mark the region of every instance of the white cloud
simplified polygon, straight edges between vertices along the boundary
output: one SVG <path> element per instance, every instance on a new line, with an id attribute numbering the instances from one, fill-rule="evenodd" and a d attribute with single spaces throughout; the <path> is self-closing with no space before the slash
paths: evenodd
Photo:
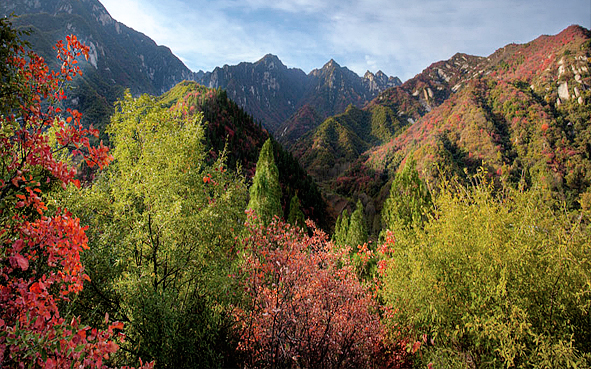
<path id="1" fill-rule="evenodd" d="M 276 54 L 289 66 L 301 68 L 307 72 L 320 67 L 331 58 L 361 75 L 367 68 L 374 72 L 378 69 L 402 79 L 408 79 L 432 63 L 450 57 L 457 52 L 486 55 L 510 42 L 527 42 L 543 33 L 555 34 L 574 22 L 590 28 L 591 3 L 587 0 L 542 0 L 534 2 L 526 0 L 424 0 L 420 1 L 398 0 L 285 0 L 279 1 L 257 0 L 172 0 L 164 2 L 157 0 L 103 0 L 103 3 L 114 18 L 154 39 L 157 43 L 167 45 L 193 70 L 211 70 L 216 66 L 256 60 L 268 53 Z"/>

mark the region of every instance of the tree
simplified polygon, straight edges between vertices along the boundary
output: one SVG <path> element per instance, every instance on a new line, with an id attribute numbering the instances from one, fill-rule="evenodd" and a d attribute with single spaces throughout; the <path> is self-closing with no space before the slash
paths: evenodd
<path id="1" fill-rule="evenodd" d="M 300 205 L 300 201 L 296 193 L 291 199 L 290 204 L 289 210 L 288 223 L 301 228 L 306 229 L 305 218 Z"/>
<path id="2" fill-rule="evenodd" d="M 248 235 L 243 242 L 242 284 L 249 298 L 245 307 L 235 313 L 243 329 L 239 348 L 245 353 L 248 367 L 271 368 L 370 368 L 378 358 L 377 352 L 382 348 L 383 332 L 376 305 L 369 288 L 360 283 L 348 258 L 349 248 L 336 247 L 328 239 L 325 233 L 315 228 L 312 222 L 307 223 L 313 235 L 309 236 L 300 229 L 275 219 L 266 228 L 251 217 L 248 226 Z"/>
<path id="3" fill-rule="evenodd" d="M 59 103 L 65 99 L 64 92 L 69 80 L 82 72 L 77 65 L 80 55 L 88 56 L 88 48 L 80 43 L 75 36 L 67 36 L 65 44 L 61 41 L 56 44 L 57 57 L 61 63 L 60 71 L 50 71 L 42 59 L 31 51 L 25 51 L 25 43 L 20 40 L 22 34 L 13 30 L 9 20 L 3 17 L 0 21 L 0 79 L 0 225 L 0 367 L 105 367 L 103 360 L 119 349 L 116 331 L 124 327 L 122 322 L 110 323 L 107 315 L 104 320 L 106 330 L 99 330 L 82 324 L 79 318 L 65 315 L 70 300 L 82 290 L 84 281 L 89 280 L 80 261 L 80 253 L 88 248 L 85 227 L 66 210 L 48 206 L 46 196 L 48 189 L 55 184 L 65 187 L 71 182 L 79 187 L 74 167 L 56 157 L 57 152 L 70 150 L 90 166 L 105 167 L 111 159 L 107 148 L 101 144 L 95 147 L 90 146 L 88 135 L 98 135 L 97 130 L 83 128 L 80 123 L 81 114 L 68 109 L 65 121 Z"/>
<path id="4" fill-rule="evenodd" d="M 368 234 L 366 225 L 363 205 L 360 199 L 356 202 L 356 207 L 351 216 L 349 222 L 349 226 L 347 232 L 347 236 L 345 244 L 354 247 L 362 245 L 368 241 Z"/>
<path id="5" fill-rule="evenodd" d="M 236 243 L 245 219 L 244 211 L 247 193 L 243 178 L 226 170 L 223 153 L 213 164 L 207 164 L 210 152 L 203 146 L 204 132 L 200 113 L 189 115 L 180 103 L 170 109 L 162 107 L 156 98 L 144 95 L 134 99 L 128 92 L 117 107 L 108 130 L 113 146 L 114 162 L 91 187 L 84 189 L 76 196 L 71 196 L 73 209 L 93 226 L 89 235 L 90 243 L 95 251 L 84 260 L 90 275 L 100 283 L 93 284 L 93 292 L 80 297 L 78 308 L 99 316 L 106 312 L 129 323 L 124 331 L 129 341 L 123 346 L 125 353 L 116 358 L 123 364 L 133 363 L 140 356 L 157 362 L 161 368 L 204 367 L 211 368 L 223 365 L 226 358 L 227 332 L 232 323 L 228 318 L 234 292 L 232 274 Z"/>
<path id="6" fill-rule="evenodd" d="M 427 215 L 432 206 L 431 195 L 424 181 L 422 181 L 416 168 L 416 163 L 412 157 L 408 157 L 401 171 L 396 174 L 391 186 L 390 193 L 384 204 L 382 212 L 382 219 L 384 223 L 384 230 L 394 230 L 416 226 L 421 226 L 427 218 Z"/>
<path id="7" fill-rule="evenodd" d="M 333 236 L 333 241 L 338 245 L 349 246 L 355 249 L 358 245 L 362 245 L 368 241 L 368 235 L 363 206 L 361 200 L 357 200 L 356 207 L 350 217 L 346 208 L 337 219 Z"/>
<path id="8" fill-rule="evenodd" d="M 250 198 L 247 209 L 252 209 L 263 224 L 268 224 L 274 216 L 282 217 L 283 211 L 281 205 L 281 188 L 279 182 L 279 173 L 274 160 L 272 139 L 270 137 L 263 145 L 260 152 L 252 185 L 250 188 Z"/>
<path id="9" fill-rule="evenodd" d="M 347 238 L 349 227 L 349 214 L 347 209 L 345 208 L 337 219 L 334 232 L 332 239 L 335 244 L 340 245 L 347 245 Z"/>
<path id="10" fill-rule="evenodd" d="M 584 213 L 569 214 L 538 188 L 523 192 L 507 188 L 495 196 L 491 185 L 480 178 L 478 184 L 468 189 L 444 184 L 435 199 L 434 216 L 420 228 L 400 230 L 389 238 L 384 247 L 393 250 L 380 266 L 384 272 L 382 295 L 389 308 L 397 310 L 390 318 L 391 328 L 404 327 L 420 352 L 415 359 L 425 364 L 432 362 L 437 367 L 589 367 L 591 329 L 589 322 L 591 267 L 587 254 L 591 253 L 589 220 Z M 403 248 L 396 241 L 409 237 L 404 233 L 415 232 Z"/>

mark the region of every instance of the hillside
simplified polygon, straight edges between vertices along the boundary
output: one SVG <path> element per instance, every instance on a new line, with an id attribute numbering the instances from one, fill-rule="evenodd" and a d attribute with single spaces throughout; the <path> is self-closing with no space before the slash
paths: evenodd
<path id="1" fill-rule="evenodd" d="M 573 206 L 578 206 L 579 195 L 588 190 L 590 184 L 591 154 L 589 121 L 591 44 L 589 30 L 573 25 L 556 36 L 543 36 L 524 45 L 510 44 L 485 58 L 456 53 L 450 60 L 434 63 L 420 74 L 400 86 L 384 91 L 363 109 L 349 109 L 343 114 L 329 118 L 304 137 L 293 147 L 293 151 L 307 170 L 321 182 L 324 189 L 332 193 L 332 202 L 338 210 L 344 206 L 343 199 L 364 198 L 378 213 L 387 187 L 387 181 L 409 155 L 413 155 L 425 177 L 433 180 L 440 171 L 466 178 L 466 171 L 473 174 L 481 165 L 497 177 L 516 182 L 523 181 L 531 185 L 538 183 L 553 189 Z M 371 134 L 380 127 L 381 135 Z M 374 228 L 380 228 L 377 219 Z"/>
<path id="2" fill-rule="evenodd" d="M 85 44 L 91 48 L 88 62 L 81 62 L 84 75 L 75 81 L 74 88 L 68 95 L 70 105 L 84 113 L 85 121 L 101 128 L 107 123 L 113 110 L 113 103 L 122 96 L 124 90 L 129 88 L 134 95 L 142 93 L 161 94 L 183 80 L 192 79 L 194 74 L 166 47 L 157 45 L 153 40 L 113 19 L 98 0 L 48 0 L 32 2 L 21 0 L 9 0 L 0 3 L 0 16 L 6 16 L 14 13 L 17 17 L 13 19 L 14 26 L 21 29 L 33 31 L 28 39 L 31 44 L 32 49 L 50 63 L 55 63 L 55 54 L 53 48 L 57 40 L 64 39 L 66 35 L 74 34 Z"/>

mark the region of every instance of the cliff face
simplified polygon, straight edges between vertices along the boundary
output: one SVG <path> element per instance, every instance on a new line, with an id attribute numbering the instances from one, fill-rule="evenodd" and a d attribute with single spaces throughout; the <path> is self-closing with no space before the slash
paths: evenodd
<path id="1" fill-rule="evenodd" d="M 158 95 L 168 90 L 181 81 L 195 78 L 193 73 L 166 47 L 157 45 L 153 40 L 113 19 L 98 0 L 12 0 L 0 2 L 0 16 L 17 15 L 12 21 L 15 27 L 22 29 L 29 29 L 33 32 L 28 38 L 34 50 L 46 59 L 51 67 L 55 60 L 53 46 L 57 40 L 63 39 L 70 34 L 74 34 L 90 48 L 89 61 L 81 63 L 84 73 L 83 77 L 75 80 L 74 89 L 68 94 L 70 106 L 84 112 L 85 120 L 101 127 L 108 122 L 114 101 L 121 97 L 124 90 L 128 87 L 133 94 L 147 93 Z"/>
<path id="2" fill-rule="evenodd" d="M 300 110 L 313 110 L 321 119 L 343 112 L 349 104 L 361 107 L 387 88 L 401 84 L 397 77 L 388 77 L 380 71 L 375 74 L 367 72 L 363 78 L 332 60 L 319 69 L 315 69 L 306 75 L 302 70 L 286 67 L 277 56 L 269 54 L 254 63 L 241 63 L 237 65 L 219 67 L 210 72 L 197 73 L 197 81 L 205 86 L 226 89 L 229 96 L 264 125 L 268 129 L 276 134 L 280 140 L 286 142 L 298 139 L 300 134 L 283 137 L 283 131 L 299 132 L 298 126 L 309 126 L 304 122 L 299 122 L 298 117 L 303 114 Z"/>

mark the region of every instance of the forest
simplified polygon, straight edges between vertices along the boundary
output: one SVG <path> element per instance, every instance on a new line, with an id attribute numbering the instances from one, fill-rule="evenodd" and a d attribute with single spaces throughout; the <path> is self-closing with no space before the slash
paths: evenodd
<path id="1" fill-rule="evenodd" d="M 556 196 L 557 184 L 531 178 L 493 176 L 486 164 L 460 171 L 441 166 L 422 176 L 417 157 L 406 155 L 388 180 L 389 190 L 380 212 L 379 230 L 367 222 L 362 201 L 339 215 L 333 228 L 322 209 L 311 209 L 304 199 L 318 194 L 291 178 L 288 186 L 277 163 L 292 160 L 278 155 L 277 143 L 268 135 L 254 138 L 227 125 L 233 115 L 213 125 L 211 109 L 196 109 L 189 100 L 210 102 L 225 96 L 222 91 L 190 90 L 189 94 L 156 96 L 127 94 L 117 102 L 106 130 L 109 146 L 99 140 L 99 130 L 81 124 L 81 113 L 63 106 L 71 81 L 82 73 L 79 65 L 90 49 L 72 35 L 55 46 L 61 69 L 51 71 L 44 60 L 28 49 L 21 32 L 13 29 L 8 19 L 0 19 L 0 125 L 0 367 L 13 368 L 238 368 L 585 368 L 591 366 L 591 192 L 582 187 L 588 173 L 583 173 L 572 196 Z M 231 146 L 234 136 L 240 146 L 262 144 L 254 167 Z M 521 94 L 514 87 L 498 85 L 491 92 L 513 91 L 517 102 Z M 211 127 L 223 131 L 227 141 L 217 143 Z M 225 109 L 240 109 L 230 103 Z"/>

